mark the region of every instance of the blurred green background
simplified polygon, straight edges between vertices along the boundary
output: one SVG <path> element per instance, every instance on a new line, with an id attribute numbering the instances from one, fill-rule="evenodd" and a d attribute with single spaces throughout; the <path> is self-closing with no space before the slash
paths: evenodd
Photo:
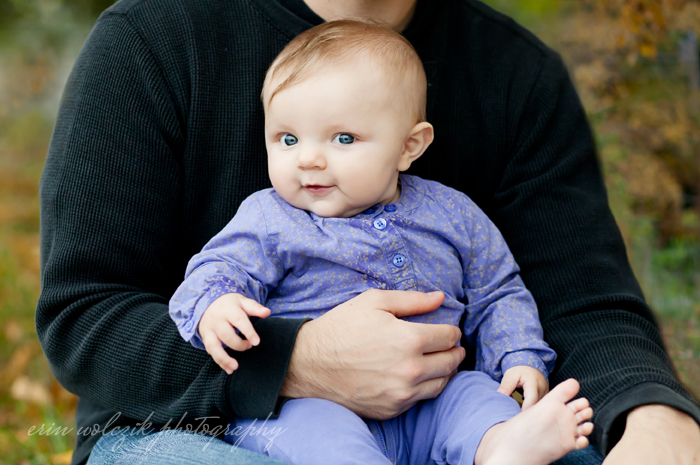
<path id="1" fill-rule="evenodd" d="M 700 35 L 700 0 L 488 0 L 489 5 L 514 17 L 563 55 L 579 91 L 595 132 L 612 208 L 623 234 L 634 270 L 658 318 L 679 378 L 700 398 L 700 103 L 698 94 L 697 53 L 688 34 Z M 33 314 L 40 287 L 38 184 L 63 86 L 74 61 L 94 21 L 111 0 L 0 0 L 0 464 L 68 464 L 75 434 L 29 435 L 28 428 L 41 424 L 72 427 L 76 399 L 54 380 L 36 337 Z"/>

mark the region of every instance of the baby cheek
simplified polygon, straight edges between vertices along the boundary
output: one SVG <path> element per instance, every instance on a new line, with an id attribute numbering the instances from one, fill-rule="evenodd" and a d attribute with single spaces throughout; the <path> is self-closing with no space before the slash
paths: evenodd
<path id="1" fill-rule="evenodd" d="M 294 182 L 293 170 L 286 168 L 279 163 L 269 161 L 268 168 L 269 177 L 272 184 L 276 191 L 284 198 L 291 193 Z"/>
<path id="2" fill-rule="evenodd" d="M 388 184 L 386 177 L 375 169 L 355 177 L 355 192 L 359 193 L 365 200 L 369 204 L 373 204 L 381 200 L 380 198 L 387 188 Z"/>

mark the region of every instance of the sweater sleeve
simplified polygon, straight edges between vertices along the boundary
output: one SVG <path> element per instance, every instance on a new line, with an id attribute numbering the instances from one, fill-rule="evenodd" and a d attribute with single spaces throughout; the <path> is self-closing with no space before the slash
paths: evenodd
<path id="1" fill-rule="evenodd" d="M 538 369 L 546 379 L 554 367 L 556 355 L 544 341 L 542 329 L 533 297 L 525 287 L 519 275 L 519 268 L 498 229 L 474 203 L 465 196 L 461 195 L 462 201 L 461 209 L 465 230 L 464 237 L 469 238 L 467 250 L 460 250 L 464 265 L 464 291 L 468 302 L 466 309 L 468 316 L 465 321 L 463 331 L 468 340 L 476 347 L 476 369 L 486 373 L 496 380 L 501 380 L 505 371 L 513 366 L 526 365 Z"/>
<path id="2" fill-rule="evenodd" d="M 491 217 L 500 229 L 522 268 L 522 277 L 537 301 L 546 340 L 558 355 L 556 368 L 551 377 L 553 385 L 573 376 L 582 384 L 581 394 L 589 399 L 595 412 L 593 442 L 604 454 L 613 447 L 623 432 L 625 415 L 633 407 L 651 403 L 666 404 L 686 412 L 700 422 L 700 406 L 676 378 L 654 317 L 643 296 L 629 265 L 621 235 L 610 211 L 589 125 L 572 83 L 560 58 L 551 52 L 543 55 L 539 75 L 530 90 L 527 104 L 517 122 L 510 157 L 495 196 L 495 207 Z"/>
<path id="3" fill-rule="evenodd" d="M 210 240 L 200 253 L 192 257 L 188 265 L 184 281 L 173 295 L 169 302 L 170 316 L 176 324 L 182 338 L 201 350 L 205 348 L 197 329 L 202 316 L 206 310 L 216 299 L 225 294 L 236 293 L 265 304 L 268 293 L 275 287 L 285 273 L 274 247 L 268 240 L 265 217 L 255 197 L 263 192 L 250 197 L 243 202 L 235 216 L 223 230 Z"/>
<path id="4" fill-rule="evenodd" d="M 83 48 L 66 86 L 41 183 L 42 289 L 36 312 L 37 333 L 55 376 L 69 390 L 96 405 L 115 410 L 123 416 L 160 425 L 181 418 L 186 420 L 205 417 L 266 416 L 275 410 L 297 332 L 304 320 L 262 319 L 254 323 L 262 341 L 260 346 L 236 355 L 241 367 L 229 377 L 204 353 L 184 342 L 168 315 L 168 300 L 178 282 L 171 279 L 181 254 L 181 218 L 184 190 L 180 151 L 186 142 L 186 116 L 181 99 L 176 99 L 156 59 L 125 15 L 108 12 L 101 17 Z"/>

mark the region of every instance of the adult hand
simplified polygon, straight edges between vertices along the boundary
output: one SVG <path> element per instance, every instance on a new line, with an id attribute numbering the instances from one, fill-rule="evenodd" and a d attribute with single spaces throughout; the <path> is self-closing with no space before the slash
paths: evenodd
<path id="1" fill-rule="evenodd" d="M 304 324 L 299 331 L 286 378 L 280 395 L 287 397 L 316 397 L 333 401 L 346 407 L 365 418 L 384 419 L 393 417 L 407 410 L 419 400 L 436 397 L 446 385 L 465 355 L 464 348 L 454 346 L 460 341 L 460 331 L 456 326 L 413 323 L 397 319 L 406 316 L 430 312 L 438 308 L 444 300 L 444 294 L 437 292 L 428 294 L 414 291 L 394 291 L 370 290 L 338 306 L 317 319 Z"/>
<path id="2" fill-rule="evenodd" d="M 621 439 L 604 460 L 603 465 L 700 465 L 700 426 L 688 415 L 673 408 L 663 405 L 645 405 L 632 410 L 627 417 L 625 430 Z"/>

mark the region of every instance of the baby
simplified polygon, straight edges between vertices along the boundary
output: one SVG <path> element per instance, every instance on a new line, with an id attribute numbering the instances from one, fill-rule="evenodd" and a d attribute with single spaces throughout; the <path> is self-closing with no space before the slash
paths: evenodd
<path id="1" fill-rule="evenodd" d="M 543 340 L 535 303 L 518 275 L 519 270 L 499 231 L 467 196 L 444 185 L 403 174 L 433 141 L 433 127 L 425 121 L 426 77 L 416 50 L 400 35 L 381 26 L 353 21 L 334 21 L 312 28 L 294 39 L 277 57 L 267 72 L 262 95 L 265 112 L 265 133 L 271 189 L 259 191 L 244 201 L 232 221 L 189 262 L 185 280 L 170 300 L 170 313 L 184 339 L 207 351 L 229 375 L 239 366 L 222 346 L 242 352 L 261 342 L 248 317 L 314 318 L 371 288 L 445 293 L 443 305 L 432 313 L 405 318 L 415 322 L 460 325 L 465 337 L 477 350 L 476 371 L 457 373 L 437 398 L 422 401 L 398 417 L 383 421 L 363 419 L 338 404 L 320 399 L 291 399 L 283 405 L 278 419 L 268 420 L 266 426 L 282 432 L 271 441 L 263 435 L 227 436 L 235 444 L 294 464 L 411 464 L 546 464 L 588 444 L 592 413 L 585 398 L 572 400 L 579 390 L 575 379 L 563 382 L 547 394 L 547 378 L 557 357 Z M 519 386 L 526 393 L 523 411 L 509 395 Z M 243 431 L 256 420 L 236 418 L 236 432 Z"/>

